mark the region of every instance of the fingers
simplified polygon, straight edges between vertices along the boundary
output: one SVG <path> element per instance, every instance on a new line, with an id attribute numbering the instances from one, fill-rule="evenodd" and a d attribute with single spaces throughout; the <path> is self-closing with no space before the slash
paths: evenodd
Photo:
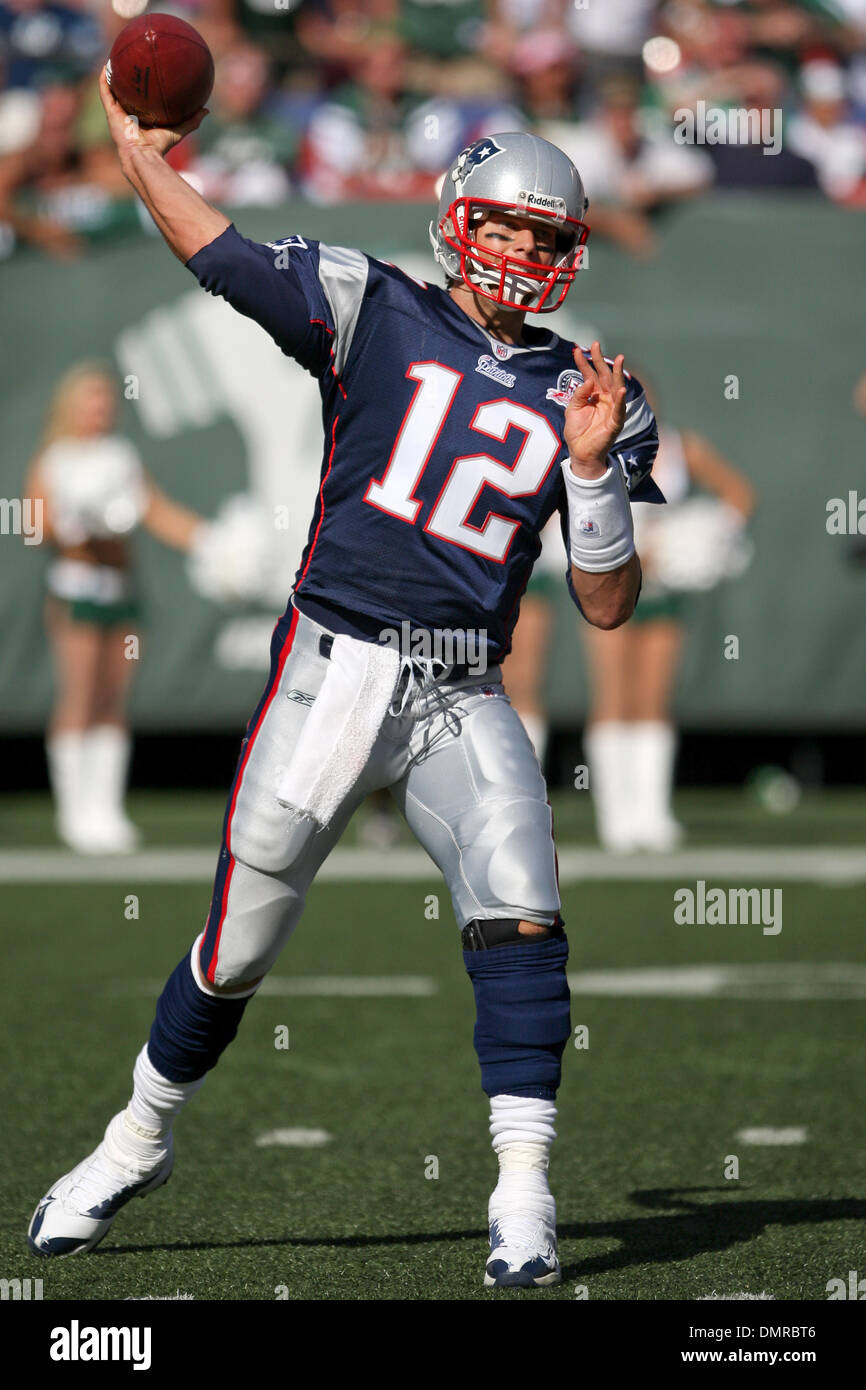
<path id="1" fill-rule="evenodd" d="M 599 389 L 598 379 L 590 364 L 579 347 L 575 347 L 573 356 L 576 364 L 583 378 L 583 383 L 575 390 L 572 400 L 576 397 L 583 403 L 595 403 Z"/>
<path id="2" fill-rule="evenodd" d="M 599 342 L 595 341 L 592 345 L 591 350 L 592 358 L 598 377 L 600 384 L 603 384 L 607 390 L 610 390 L 612 385 L 612 376 L 610 369 L 603 356 Z"/>
<path id="3" fill-rule="evenodd" d="M 580 347 L 576 346 L 574 350 L 574 358 L 575 362 L 585 379 L 591 379 L 595 380 L 595 374 L 591 366 Z"/>
<path id="4" fill-rule="evenodd" d="M 198 112 L 181 124 L 170 128 L 178 135 L 183 136 L 191 133 L 198 128 L 204 118 L 209 112 L 209 108 L 201 108 Z"/>
<path id="5" fill-rule="evenodd" d="M 119 107 L 117 100 L 112 91 L 107 79 L 106 69 L 103 67 L 99 75 L 98 83 L 101 100 L 104 107 L 107 113 L 111 114 L 115 107 Z"/>
<path id="6" fill-rule="evenodd" d="M 590 350 L 592 363 L 588 361 L 582 350 L 576 346 L 574 350 L 574 359 L 585 381 L 592 381 L 595 391 L 608 394 L 618 401 L 620 394 L 625 395 L 626 387 L 624 372 L 624 357 L 621 353 L 614 359 L 613 371 L 605 360 L 598 340 L 592 343 Z"/>
<path id="7" fill-rule="evenodd" d="M 108 83 L 104 67 L 100 73 L 98 82 L 100 98 L 105 111 L 109 130 L 116 144 L 118 144 L 126 129 L 127 114 L 114 95 Z"/>

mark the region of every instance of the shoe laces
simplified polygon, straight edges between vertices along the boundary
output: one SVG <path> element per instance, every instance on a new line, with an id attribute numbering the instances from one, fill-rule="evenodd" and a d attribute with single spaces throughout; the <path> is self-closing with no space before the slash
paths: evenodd
<path id="1" fill-rule="evenodd" d="M 106 1136 L 89 1161 L 82 1165 L 67 1195 L 68 1201 L 74 1193 L 81 1193 L 87 1205 L 83 1209 L 87 1210 L 152 1175 L 165 1160 L 166 1155 L 163 1151 L 156 1160 L 150 1161 L 133 1154 L 122 1154 L 120 1158 L 115 1158 L 109 1150 L 109 1140 Z"/>
<path id="2" fill-rule="evenodd" d="M 88 1210 L 105 1202 L 107 1198 L 116 1195 L 125 1188 L 139 1182 L 147 1173 L 148 1167 L 132 1159 L 122 1167 L 103 1152 L 97 1151 L 91 1160 L 83 1166 L 67 1194 L 67 1202 L 77 1193 L 83 1199 L 81 1205 L 83 1210 Z"/>
<path id="3" fill-rule="evenodd" d="M 537 1252 L 544 1248 L 556 1249 L 555 1227 L 556 1215 L 555 1202 L 551 1194 L 536 1194 L 492 1197 L 489 1208 L 491 1232 L 496 1234 L 499 1245 L 511 1248 L 526 1249 Z"/>
<path id="4" fill-rule="evenodd" d="M 554 1230 L 543 1217 L 523 1213 L 495 1217 L 490 1226 L 491 1242 L 491 1251 L 497 1249 L 522 1250 L 537 1256 L 549 1257 L 556 1255 L 556 1243 Z"/>

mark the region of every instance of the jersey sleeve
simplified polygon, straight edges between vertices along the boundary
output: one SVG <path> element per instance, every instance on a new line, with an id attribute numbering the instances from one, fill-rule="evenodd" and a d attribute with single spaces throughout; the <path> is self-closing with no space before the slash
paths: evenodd
<path id="1" fill-rule="evenodd" d="M 631 375 L 627 379 L 626 416 L 624 424 L 608 455 L 609 461 L 618 463 L 624 474 L 631 501 L 665 502 L 664 496 L 650 475 L 659 447 L 658 427 L 654 414 L 639 380 Z"/>
<path id="2" fill-rule="evenodd" d="M 262 244 L 242 236 L 233 224 L 185 263 L 206 291 L 223 298 L 236 310 L 260 324 L 285 354 L 294 358 L 314 376 L 320 376 L 331 364 L 339 375 L 345 364 L 366 287 L 368 259 L 358 251 L 329 247 L 296 235 Z"/>

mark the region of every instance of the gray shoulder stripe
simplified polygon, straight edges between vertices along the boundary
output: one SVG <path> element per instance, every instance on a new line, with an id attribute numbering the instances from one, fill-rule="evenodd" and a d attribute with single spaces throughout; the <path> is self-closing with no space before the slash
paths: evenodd
<path id="1" fill-rule="evenodd" d="M 644 431 L 651 426 L 654 418 L 652 410 L 644 393 L 642 393 L 632 401 L 627 403 L 626 410 L 626 418 L 622 429 L 617 437 L 617 442 L 625 442 Z"/>
<path id="2" fill-rule="evenodd" d="M 319 244 L 319 279 L 330 306 L 335 326 L 334 355 L 334 368 L 339 375 L 343 370 L 351 344 L 366 287 L 369 268 L 367 257 L 357 250 Z"/>

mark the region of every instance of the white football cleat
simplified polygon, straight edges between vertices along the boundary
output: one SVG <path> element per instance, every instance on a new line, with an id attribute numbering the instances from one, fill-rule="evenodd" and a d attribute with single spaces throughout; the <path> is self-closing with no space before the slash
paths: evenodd
<path id="1" fill-rule="evenodd" d="M 52 1186 L 36 1208 L 28 1230 L 28 1244 L 32 1253 L 41 1256 L 63 1256 L 90 1251 L 103 1239 L 118 1211 L 133 1197 L 143 1197 L 169 1180 L 173 1165 L 173 1145 L 170 1133 L 156 1163 L 148 1163 L 132 1155 L 117 1142 L 122 1129 L 124 1112 L 120 1112 L 109 1123 L 103 1139 L 94 1152 Z"/>
<path id="2" fill-rule="evenodd" d="M 547 1217 L 531 1214 L 519 1214 L 498 1217 L 490 1222 L 490 1255 L 487 1262 L 484 1280 L 484 1287 L 545 1287 L 561 1282 L 561 1271 L 557 1256 L 555 1227 Z"/>

